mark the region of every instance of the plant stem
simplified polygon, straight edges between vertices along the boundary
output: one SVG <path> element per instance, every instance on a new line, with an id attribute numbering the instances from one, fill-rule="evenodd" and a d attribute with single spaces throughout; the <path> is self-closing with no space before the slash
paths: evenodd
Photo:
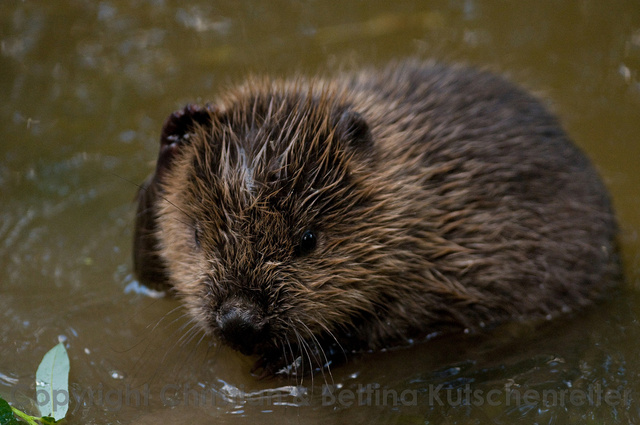
<path id="1" fill-rule="evenodd" d="M 35 420 L 35 418 L 19 410 L 14 407 L 11 407 L 14 414 L 18 416 L 22 419 L 24 420 L 31 425 L 39 425 Z"/>

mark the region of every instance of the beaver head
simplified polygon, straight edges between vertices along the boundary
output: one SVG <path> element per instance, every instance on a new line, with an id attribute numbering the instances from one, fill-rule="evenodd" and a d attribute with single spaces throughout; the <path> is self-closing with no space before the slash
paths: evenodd
<path id="1" fill-rule="evenodd" d="M 144 281 L 169 285 L 181 297 L 202 328 L 245 354 L 260 354 L 293 360 L 303 349 L 309 356 L 321 356 L 328 345 L 342 345 L 358 321 L 384 307 L 384 295 L 371 280 L 385 254 L 380 221 L 373 222 L 376 185 L 367 171 L 374 153 L 369 126 L 364 118 L 336 95 L 318 94 L 299 88 L 282 97 L 283 90 L 240 96 L 219 107 L 190 105 L 170 116 L 164 124 L 156 172 L 140 190 L 135 255 L 137 274 Z"/>

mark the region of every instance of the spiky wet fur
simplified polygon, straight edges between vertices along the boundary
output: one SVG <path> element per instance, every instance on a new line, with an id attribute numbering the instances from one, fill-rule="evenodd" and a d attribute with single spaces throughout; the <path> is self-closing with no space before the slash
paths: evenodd
<path id="1" fill-rule="evenodd" d="M 137 233 L 136 268 L 140 277 L 147 270 L 160 270 L 160 279 L 173 288 L 205 331 L 217 336 L 216 317 L 220 304 L 231 299 L 254 307 L 269 322 L 270 338 L 254 351 L 265 356 L 273 371 L 300 356 L 313 365 L 327 361 L 332 353 L 385 347 L 442 329 L 471 328 L 513 320 L 548 317 L 584 306 L 601 297 L 616 283 L 619 270 L 614 247 L 615 223 L 605 188 L 588 160 L 572 145 L 555 120 L 538 101 L 498 76 L 468 69 L 407 61 L 378 72 L 371 70 L 330 79 L 296 79 L 285 81 L 255 78 L 225 94 L 210 110 L 211 125 L 193 125 L 169 163 L 156 171 L 141 194 Z M 310 228 L 318 235 L 317 249 L 303 256 L 297 251 L 301 234 Z"/>

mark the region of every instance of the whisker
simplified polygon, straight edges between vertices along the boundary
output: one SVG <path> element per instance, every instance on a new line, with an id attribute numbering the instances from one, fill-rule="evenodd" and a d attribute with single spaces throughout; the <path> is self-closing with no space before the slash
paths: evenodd
<path id="1" fill-rule="evenodd" d="M 325 324 L 321 322 L 317 322 L 322 328 L 324 332 L 332 338 L 340 349 L 343 355 L 345 362 L 348 358 L 347 353 L 345 349 L 331 330 Z"/>
<path id="2" fill-rule="evenodd" d="M 188 323 L 192 325 L 187 332 L 185 332 L 174 346 L 174 348 L 178 346 L 183 347 L 191 343 L 196 336 L 200 333 L 201 329 L 199 329 L 198 323 L 192 319 Z M 174 362 L 180 367 L 174 368 L 174 372 L 179 375 L 182 375 L 181 372 L 186 366 L 192 363 L 191 360 L 198 350 L 197 351 L 198 344 L 195 344 L 190 350 L 186 350 L 186 356 L 183 361 Z M 203 331 L 201 336 L 200 341 L 207 335 Z M 182 328 L 185 326 L 183 324 Z"/>
<path id="3" fill-rule="evenodd" d="M 193 337 L 193 333 L 197 334 L 198 329 L 197 328 L 197 324 L 195 319 L 191 318 L 190 320 L 181 325 L 178 331 L 183 331 L 187 326 L 191 326 L 189 330 L 183 333 L 183 335 L 179 338 L 177 342 L 179 346 L 183 347 L 191 341 Z"/>
<path id="4" fill-rule="evenodd" d="M 304 382 L 304 354 L 303 352 L 304 348 L 302 344 L 302 340 L 300 335 L 296 328 L 295 330 L 294 328 L 294 333 L 297 340 L 298 352 L 301 359 L 299 367 L 300 367 L 300 375 L 299 373 L 300 378 L 299 385 L 302 385 Z M 296 379 L 298 375 L 297 372 L 298 366 L 296 363 Z"/>
<path id="5" fill-rule="evenodd" d="M 162 316 L 151 329 L 145 340 L 150 338 L 153 334 L 159 330 L 161 324 L 166 329 L 170 328 L 171 326 L 179 321 L 189 317 L 188 312 L 183 312 L 174 319 L 168 322 L 166 321 L 169 317 L 177 312 L 182 306 L 173 309 Z M 150 342 L 146 346 L 143 352 L 137 360 L 134 368 L 135 372 L 133 378 L 137 376 L 138 372 L 142 371 L 145 367 L 141 366 L 146 363 L 145 360 L 151 358 L 152 350 L 157 350 L 161 348 L 157 346 L 153 346 Z M 150 379 L 151 382 L 158 376 L 160 369 L 156 368 Z M 160 362 L 160 366 L 165 363 L 169 351 L 166 351 Z M 174 331 L 169 335 L 172 337 L 179 331 L 185 327 L 189 322 L 186 324 L 181 325 L 179 329 Z M 147 328 L 149 329 L 150 324 Z"/>
<path id="6" fill-rule="evenodd" d="M 329 384 L 327 381 L 325 374 L 325 368 L 326 368 L 331 380 L 332 385 L 334 382 L 333 377 L 331 372 L 329 359 L 327 358 L 326 353 L 320 342 L 316 336 L 306 324 L 298 318 L 298 321 L 304 328 L 309 335 L 314 344 L 316 348 L 320 353 L 324 359 L 324 364 L 320 364 L 320 368 L 325 384 Z"/>
<path id="7" fill-rule="evenodd" d="M 174 344 L 168 345 L 163 356 L 160 361 L 161 366 L 165 364 L 170 353 L 174 352 L 175 348 L 182 347 L 185 345 L 182 343 L 180 343 L 181 339 L 184 338 L 184 333 Z M 173 330 L 169 336 L 172 340 L 177 334 L 182 332 L 186 326 L 187 326 L 194 321 L 191 317 L 188 322 L 182 325 L 177 329 Z M 190 330 L 186 332 L 188 333 L 193 332 L 195 328 L 197 333 L 197 323 L 194 323 Z M 188 362 L 176 362 L 183 367 Z M 166 325 L 168 326 L 175 323 L 179 319 L 177 319 Z M 189 317 L 190 316 L 186 313 L 179 318 Z M 189 353 L 188 358 L 191 357 Z"/>
<path id="8" fill-rule="evenodd" d="M 287 338 L 286 343 L 288 348 L 291 355 L 291 365 L 295 370 L 295 374 L 297 374 L 297 369 L 298 367 L 296 363 L 296 357 L 293 351 L 292 344 L 291 346 L 291 341 Z M 285 355 L 285 363 L 289 363 L 286 359 L 286 352 Z M 290 373 L 289 375 L 290 379 L 292 376 Z M 283 345 L 283 351 L 285 348 L 283 343 Z M 296 385 L 297 383 L 297 376 L 296 378 Z"/>
<path id="9" fill-rule="evenodd" d="M 316 360 L 317 362 L 317 358 L 313 352 L 308 342 L 301 336 L 296 329 L 296 335 L 299 342 L 301 348 L 304 352 L 308 360 L 308 364 L 310 369 L 309 372 L 311 380 L 311 386 L 313 389 L 314 381 L 314 370 L 313 361 Z M 304 379 L 304 370 L 302 370 L 302 379 Z M 301 363 L 304 364 L 304 361 Z"/>

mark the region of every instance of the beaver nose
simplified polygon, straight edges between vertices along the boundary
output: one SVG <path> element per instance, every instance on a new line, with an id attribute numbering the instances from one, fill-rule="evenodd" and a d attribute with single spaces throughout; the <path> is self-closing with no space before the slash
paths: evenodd
<path id="1" fill-rule="evenodd" d="M 238 350 L 244 354 L 249 355 L 254 353 L 255 346 L 266 339 L 268 324 L 254 309 L 232 304 L 225 304 L 220 308 L 217 320 L 217 324 L 224 340 L 233 348 Z"/>

